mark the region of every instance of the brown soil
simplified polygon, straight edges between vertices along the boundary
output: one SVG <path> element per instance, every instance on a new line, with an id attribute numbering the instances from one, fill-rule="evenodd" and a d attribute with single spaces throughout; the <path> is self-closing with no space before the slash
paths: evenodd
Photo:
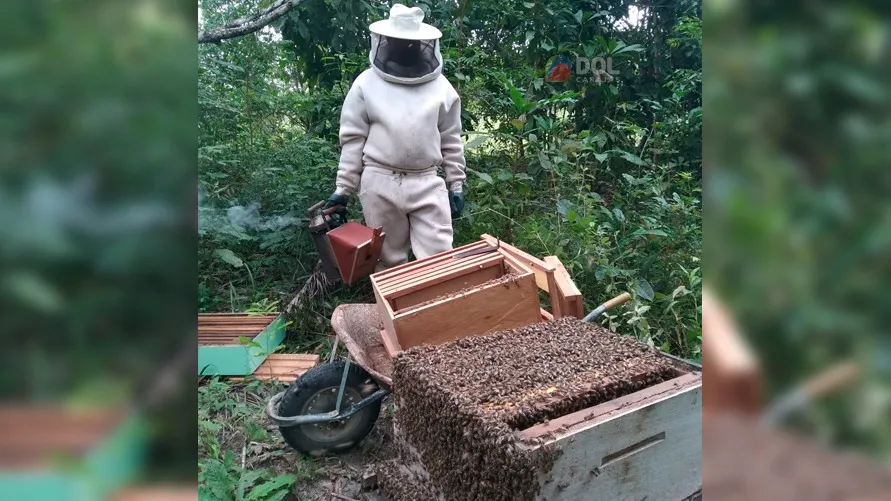
<path id="1" fill-rule="evenodd" d="M 768 428 L 743 417 L 710 415 L 703 422 L 703 498 L 710 500 L 722 501 L 753 500 L 815 501 L 874 501 L 891 499 L 891 473 L 863 458 L 829 452 L 815 444 L 786 432 Z"/>
<path id="2" fill-rule="evenodd" d="M 563 319 L 484 336 L 470 337 L 434 347 L 422 346 L 398 354 L 394 366 L 394 394 L 397 407 L 395 440 L 410 443 L 417 450 L 417 462 L 398 451 L 402 464 L 423 463 L 432 482 L 448 501 L 533 499 L 538 489 L 535 473 L 550 468 L 555 457 L 548 447 L 532 449 L 518 439 L 516 430 L 634 392 L 678 375 L 674 365 L 649 347 L 631 338 L 621 337 L 598 326 L 586 324 L 576 319 Z M 401 489 L 388 489 L 386 482 L 382 487 L 391 501 L 414 498 L 401 496 Z M 393 475 L 409 482 L 410 475 Z"/>

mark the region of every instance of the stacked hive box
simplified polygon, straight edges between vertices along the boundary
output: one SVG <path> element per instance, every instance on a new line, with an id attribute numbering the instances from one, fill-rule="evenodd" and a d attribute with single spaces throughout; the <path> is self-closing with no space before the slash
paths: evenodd
<path id="1" fill-rule="evenodd" d="M 392 357 L 401 350 L 425 344 L 434 345 L 469 336 L 485 334 L 566 316 L 582 317 L 582 296 L 555 255 L 541 260 L 485 234 L 480 241 L 374 274 L 371 279 L 382 322 L 381 334 L 388 351 Z M 539 289 L 549 293 L 553 310 L 547 313 L 539 307 Z"/>
<path id="2" fill-rule="evenodd" d="M 678 446 L 676 462 L 665 474 L 677 475 L 684 469 L 689 478 L 676 479 L 684 496 L 691 494 L 699 485 L 697 470 L 699 447 L 693 436 L 699 434 L 700 375 L 684 374 L 688 368 L 637 341 L 569 318 L 483 336 L 468 337 L 443 345 L 414 348 L 396 357 L 393 379 L 397 409 L 394 421 L 400 459 L 380 471 L 382 489 L 391 500 L 413 499 L 409 493 L 425 492 L 445 500 L 505 500 L 562 499 L 586 499 L 578 495 L 601 484 L 605 499 L 610 499 L 615 469 L 611 465 L 644 450 L 655 451 L 654 459 L 662 460 L 667 447 Z M 637 431 L 598 433 L 616 424 L 629 425 L 631 419 Z M 594 465 L 576 456 L 604 450 Z M 648 485 L 634 493 L 653 493 Z M 651 411 L 628 417 L 643 407 Z M 581 463 L 586 470 L 569 472 Z M 591 440 L 597 443 L 595 448 L 584 442 Z"/>

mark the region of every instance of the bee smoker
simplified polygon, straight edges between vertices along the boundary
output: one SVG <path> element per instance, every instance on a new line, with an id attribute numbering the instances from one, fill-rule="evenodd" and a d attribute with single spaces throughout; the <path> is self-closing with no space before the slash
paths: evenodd
<path id="1" fill-rule="evenodd" d="M 321 262 L 321 269 L 326 278 L 331 282 L 339 281 L 341 278 L 335 255 L 327 235 L 328 232 L 339 227 L 342 222 L 340 217 L 335 218 L 331 215 L 343 208 L 339 206 L 332 207 L 322 210 L 326 201 L 321 201 L 307 209 L 308 223 L 308 228 Z"/>
<path id="2" fill-rule="evenodd" d="M 322 209 L 325 202 L 321 201 L 314 205 L 307 211 L 308 219 L 308 227 L 321 261 L 321 270 L 330 282 L 342 281 L 349 286 L 373 273 L 380 256 L 385 235 L 380 228 L 369 228 L 356 222 L 344 222 L 344 207 L 338 206 Z"/>

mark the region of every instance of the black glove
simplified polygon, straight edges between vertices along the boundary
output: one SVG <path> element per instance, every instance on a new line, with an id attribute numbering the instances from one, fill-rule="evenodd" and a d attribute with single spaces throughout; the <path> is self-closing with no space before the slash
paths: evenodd
<path id="1" fill-rule="evenodd" d="M 347 207 L 349 201 L 349 197 L 347 195 L 334 193 L 329 197 L 324 206 L 323 209 L 327 209 L 331 207 L 338 206 Z"/>
<path id="2" fill-rule="evenodd" d="M 461 214 L 463 210 L 465 202 L 463 192 L 454 192 L 450 191 L 449 195 L 451 214 L 452 219 L 458 218 Z"/>

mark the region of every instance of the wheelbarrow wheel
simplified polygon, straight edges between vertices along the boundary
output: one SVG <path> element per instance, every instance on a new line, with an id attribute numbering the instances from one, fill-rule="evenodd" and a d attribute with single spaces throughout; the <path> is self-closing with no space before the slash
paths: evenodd
<path id="1" fill-rule="evenodd" d="M 313 455 L 320 455 L 330 452 L 344 452 L 356 446 L 365 438 L 372 428 L 380 413 L 381 402 L 378 401 L 341 421 L 285 427 L 279 427 L 283 437 L 290 446 L 299 451 Z M 331 363 L 324 363 L 312 368 L 298 378 L 286 391 L 279 405 L 278 414 L 284 417 L 325 413 L 335 410 L 345 363 L 342 359 Z M 351 364 L 345 385 L 341 409 L 359 401 L 378 390 L 378 386 L 367 372 L 355 364 Z"/>

